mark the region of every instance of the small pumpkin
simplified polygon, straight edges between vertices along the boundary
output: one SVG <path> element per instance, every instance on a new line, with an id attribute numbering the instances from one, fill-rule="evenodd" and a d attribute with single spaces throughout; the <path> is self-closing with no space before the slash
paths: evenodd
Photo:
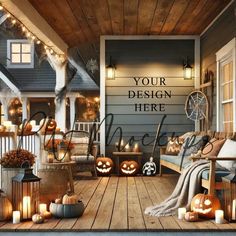
<path id="1" fill-rule="evenodd" d="M 62 204 L 62 199 L 61 198 L 57 198 L 56 200 L 55 198 L 55 203 L 58 204 Z"/>
<path id="2" fill-rule="evenodd" d="M 38 224 L 42 224 L 44 221 L 44 216 L 40 214 L 34 214 L 32 217 L 32 219 L 33 223 Z"/>
<path id="3" fill-rule="evenodd" d="M 221 209 L 221 207 L 219 199 L 217 197 L 213 195 L 205 194 L 200 193 L 195 196 L 194 197 L 191 202 L 191 210 L 198 213 L 199 217 L 207 218 L 211 218 L 210 219 L 215 217 L 215 211 Z"/>
<path id="4" fill-rule="evenodd" d="M 23 133 L 27 133 L 31 132 L 32 128 L 32 126 L 28 121 L 26 125 L 25 123 L 24 127 L 22 123 L 19 127 L 19 132 L 22 132 L 22 128 L 23 129 Z"/>
<path id="5" fill-rule="evenodd" d="M 139 169 L 139 165 L 136 161 L 130 160 L 125 160 L 127 161 L 123 161 L 120 165 L 120 171 L 123 175 L 127 175 L 127 176 L 131 175 L 135 175 L 138 171 Z"/>
<path id="6" fill-rule="evenodd" d="M 100 157 L 96 159 L 96 169 L 98 173 L 98 174 L 103 175 L 107 175 L 111 174 L 113 166 L 113 162 L 111 158 L 105 157 Z"/>
<path id="7" fill-rule="evenodd" d="M 41 214 L 41 216 L 42 214 L 45 219 L 50 219 L 52 217 L 52 213 L 48 211 L 46 211 Z"/>
<path id="8" fill-rule="evenodd" d="M 71 192 L 69 192 L 63 196 L 62 200 L 62 204 L 76 204 L 78 201 L 79 200 L 77 195 Z"/>
<path id="9" fill-rule="evenodd" d="M 0 221 L 3 221 L 11 219 L 12 215 L 12 205 L 10 201 L 1 189 L 0 192 Z"/>
<path id="10" fill-rule="evenodd" d="M 198 213 L 196 212 L 187 212 L 185 215 L 185 220 L 189 222 L 194 222 L 198 221 L 199 217 L 198 219 Z"/>
<path id="11" fill-rule="evenodd" d="M 0 125 L 0 132 L 5 132 L 6 131 L 6 127 L 4 125 Z"/>
<path id="12" fill-rule="evenodd" d="M 150 160 L 144 164 L 142 169 L 143 175 L 150 176 L 155 175 L 156 173 L 156 168 L 157 170 L 155 162 L 153 162 L 153 157 L 150 157 Z"/>
<path id="13" fill-rule="evenodd" d="M 57 122 L 53 119 L 50 118 L 49 120 L 48 117 L 45 121 L 45 119 L 43 119 L 40 121 L 40 125 L 41 129 L 40 128 L 41 133 L 45 133 L 43 132 L 47 131 L 45 132 L 49 131 L 53 131 L 55 130 L 57 126 Z"/>

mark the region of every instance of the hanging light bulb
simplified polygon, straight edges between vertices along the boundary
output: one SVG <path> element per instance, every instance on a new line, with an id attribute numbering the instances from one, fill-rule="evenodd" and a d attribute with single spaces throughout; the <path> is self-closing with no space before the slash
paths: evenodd
<path id="1" fill-rule="evenodd" d="M 8 12 L 6 16 L 7 18 L 11 17 L 11 14 L 9 13 Z"/>
<path id="2" fill-rule="evenodd" d="M 50 54 L 53 54 L 54 50 L 53 52 L 53 49 L 50 49 Z"/>
<path id="3" fill-rule="evenodd" d="M 46 51 L 48 47 L 45 45 L 44 48 Z"/>
<path id="4" fill-rule="evenodd" d="M 0 6 L 0 10 L 3 10 L 3 6 L 1 4 Z"/>
<path id="5" fill-rule="evenodd" d="M 26 30 L 25 26 L 22 26 L 22 31 L 25 32 Z"/>
<path id="6" fill-rule="evenodd" d="M 38 39 L 36 43 L 39 44 L 42 42 L 39 40 Z"/>
<path id="7" fill-rule="evenodd" d="M 26 35 L 28 36 L 26 37 L 30 37 L 31 35 L 31 33 L 29 31 Z"/>
<path id="8" fill-rule="evenodd" d="M 15 24 L 16 23 L 16 19 L 13 19 L 12 22 L 12 24 Z"/>
<path id="9" fill-rule="evenodd" d="M 34 35 L 31 37 L 33 41 L 34 40 L 35 40 L 36 37 Z"/>

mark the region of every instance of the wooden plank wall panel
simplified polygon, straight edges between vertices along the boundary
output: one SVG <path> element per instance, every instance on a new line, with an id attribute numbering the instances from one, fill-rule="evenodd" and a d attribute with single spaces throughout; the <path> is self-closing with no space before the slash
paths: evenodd
<path id="1" fill-rule="evenodd" d="M 124 139 L 127 140 L 133 136 L 139 140 L 147 132 L 150 136 L 147 140 L 152 141 L 155 136 L 157 126 L 164 114 L 168 114 L 161 131 L 170 134 L 173 132 L 180 134 L 194 129 L 194 123 L 186 118 L 184 107 L 186 97 L 194 88 L 194 80 L 184 80 L 183 75 L 182 62 L 184 58 L 189 57 L 192 64 L 194 62 L 194 40 L 143 40 L 139 41 L 135 40 L 111 40 L 106 42 L 106 59 L 108 64 L 110 54 L 116 66 L 116 76 L 115 80 L 106 80 L 106 114 L 110 113 L 114 114 L 114 121 L 110 137 L 117 127 L 121 127 L 123 132 Z M 128 95 L 130 90 L 137 92 L 138 90 L 143 91 L 145 90 L 150 91 L 171 91 L 171 98 L 167 97 L 157 98 L 129 98 Z M 137 77 L 141 76 L 156 77 L 166 77 L 165 85 L 151 85 L 145 86 L 139 83 L 137 87 L 133 77 Z M 165 112 L 155 111 L 135 111 L 135 103 L 151 103 L 156 104 L 165 103 Z M 111 144 L 107 149 L 107 154 L 111 156 L 111 152 L 114 151 L 114 144 L 119 136 L 119 133 L 117 132 Z M 141 148 L 145 152 L 144 156 L 149 156 L 153 146 L 143 147 Z M 107 123 L 107 129 L 109 124 Z"/>
<path id="2" fill-rule="evenodd" d="M 234 37 L 236 36 L 236 26 L 235 28 L 236 22 L 235 11 L 236 3 L 233 3 L 224 13 L 201 37 L 201 69 L 202 81 L 204 77 L 205 70 L 212 71 L 214 74 L 214 83 L 213 110 L 212 125 L 211 129 L 216 131 L 216 58 L 215 53 L 226 44 Z"/>

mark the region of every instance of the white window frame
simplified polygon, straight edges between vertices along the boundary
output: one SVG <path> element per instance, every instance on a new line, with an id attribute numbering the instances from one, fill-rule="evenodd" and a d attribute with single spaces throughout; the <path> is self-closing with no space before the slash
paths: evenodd
<path id="1" fill-rule="evenodd" d="M 30 40 L 24 39 L 15 39 L 13 40 L 7 40 L 7 67 L 10 68 L 16 69 L 17 68 L 21 69 L 30 68 L 34 68 L 34 43 L 29 41 Z M 12 63 L 11 60 L 11 44 L 13 43 L 17 43 L 22 44 L 26 43 L 31 45 L 31 62 L 29 63 Z"/>
<path id="2" fill-rule="evenodd" d="M 223 101 L 221 89 L 222 81 L 221 82 L 222 74 L 222 67 L 226 64 L 232 61 L 233 67 L 233 98 L 229 100 L 234 102 L 233 103 L 233 131 L 236 131 L 236 113 L 235 115 L 236 109 L 236 78 L 235 74 L 236 62 L 236 39 L 234 38 L 229 42 L 216 53 L 217 69 L 217 77 L 216 98 L 216 105 L 217 103 L 216 109 L 217 127 L 217 131 L 222 131 L 223 129 L 223 108 L 222 103 L 226 102 L 228 101 Z"/>

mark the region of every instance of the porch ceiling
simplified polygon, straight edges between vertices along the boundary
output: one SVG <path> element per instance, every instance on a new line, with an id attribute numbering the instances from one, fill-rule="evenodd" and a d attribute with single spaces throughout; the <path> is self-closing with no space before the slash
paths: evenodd
<path id="1" fill-rule="evenodd" d="M 28 0 L 33 6 L 69 46 L 78 46 L 84 43 L 93 43 L 99 42 L 100 35 L 182 35 L 190 34 L 199 35 L 231 0 L 59 0 Z"/>

